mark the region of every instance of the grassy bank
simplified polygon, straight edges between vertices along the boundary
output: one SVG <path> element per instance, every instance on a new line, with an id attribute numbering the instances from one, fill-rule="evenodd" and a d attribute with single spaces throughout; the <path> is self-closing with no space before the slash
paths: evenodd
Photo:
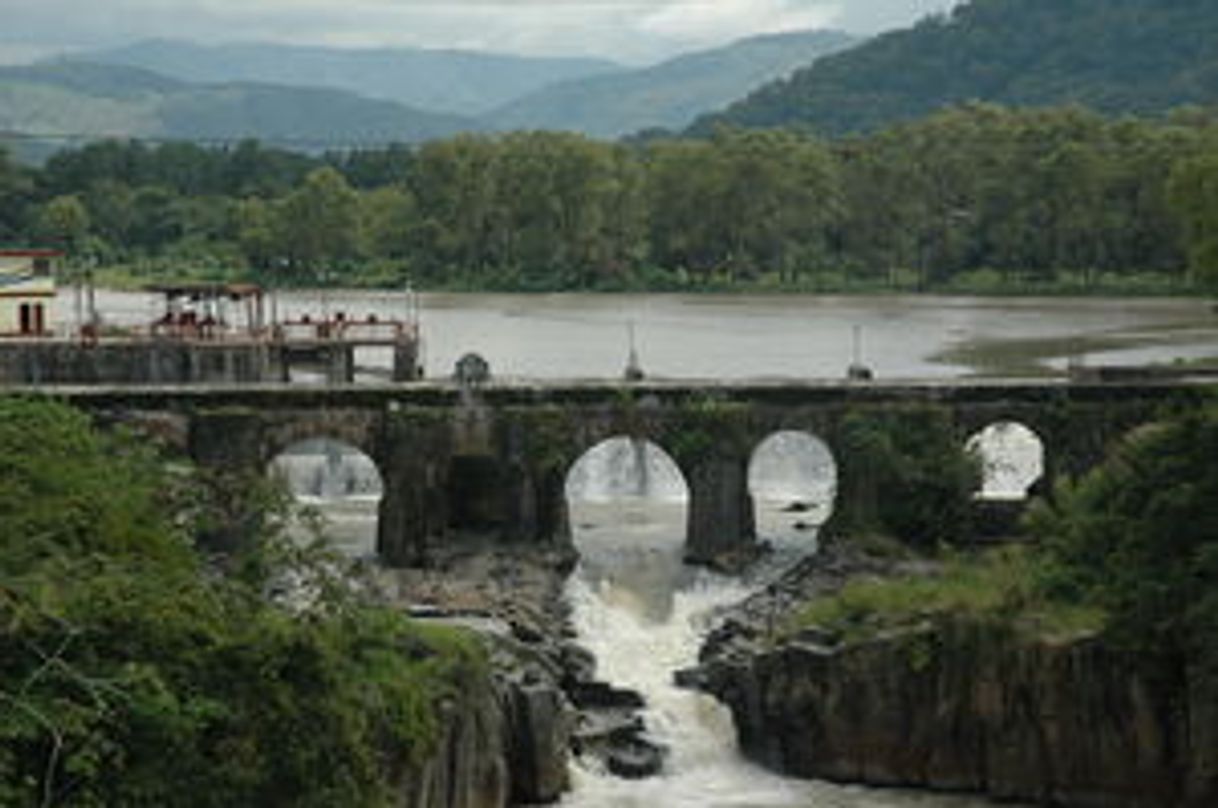
<path id="1" fill-rule="evenodd" d="M 841 643 L 859 642 L 884 633 L 950 619 L 1006 624 L 1029 638 L 1066 639 L 1103 630 L 1107 614 L 1095 606 L 1044 597 L 1042 563 L 1027 548 L 1006 548 L 970 556 L 953 556 L 920 573 L 884 579 L 877 578 L 852 581 L 834 595 L 813 600 L 795 612 L 778 630 L 778 640 L 812 627 Z"/>

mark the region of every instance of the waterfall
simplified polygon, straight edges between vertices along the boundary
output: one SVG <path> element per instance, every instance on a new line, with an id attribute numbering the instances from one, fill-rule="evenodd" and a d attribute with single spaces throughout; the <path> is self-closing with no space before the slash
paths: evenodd
<path id="1" fill-rule="evenodd" d="M 378 505 L 382 492 L 382 483 L 375 463 L 356 448 L 330 439 L 318 439 L 295 443 L 270 463 L 269 474 L 281 480 L 299 503 L 312 507 L 322 515 L 324 522 L 323 531 L 339 551 L 354 557 L 369 557 L 375 554 L 377 529 Z M 291 533 L 305 539 L 309 534 L 305 525 L 291 525 Z"/>
<path id="2" fill-rule="evenodd" d="M 591 502 L 606 502 L 628 500 L 654 500 L 670 502 L 683 502 L 689 497 L 680 471 L 671 457 L 658 447 L 646 440 L 617 437 L 605 441 L 590 449 L 573 467 L 568 475 L 566 490 L 568 499 Z"/>
<path id="3" fill-rule="evenodd" d="M 640 451 L 628 441 L 586 456 L 573 470 L 567 488 L 581 563 L 568 581 L 566 592 L 579 642 L 596 655 L 598 679 L 639 692 L 647 703 L 643 716 L 651 739 L 670 750 L 661 775 L 641 780 L 624 780 L 597 769 L 592 761 L 577 761 L 573 767 L 573 789 L 561 802 L 569 808 L 881 808 L 978 806 L 984 803 L 975 799 L 840 786 L 779 776 L 746 761 L 738 752 L 730 712 L 707 695 L 675 687 L 673 672 L 696 664 L 699 647 L 716 611 L 740 601 L 812 548 L 807 538 L 779 542 L 764 569 L 746 579 L 722 576 L 683 565 L 685 498 L 676 496 L 663 453 Z M 611 492 L 626 492 L 615 500 Z"/>

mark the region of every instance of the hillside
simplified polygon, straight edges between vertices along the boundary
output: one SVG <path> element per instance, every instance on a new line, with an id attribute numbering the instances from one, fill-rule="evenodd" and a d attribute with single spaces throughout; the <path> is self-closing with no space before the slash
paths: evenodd
<path id="1" fill-rule="evenodd" d="M 753 37 L 724 47 L 681 56 L 648 68 L 561 82 L 540 90 L 483 116 L 489 126 L 501 129 L 552 129 L 577 131 L 599 137 L 615 137 L 649 128 L 679 128 L 688 125 L 696 116 L 721 107 L 769 81 L 782 77 L 826 54 L 841 50 L 856 42 L 849 34 L 832 31 L 813 31 Z"/>
<path id="2" fill-rule="evenodd" d="M 120 48 L 83 54 L 80 58 L 92 62 L 140 68 L 192 83 L 252 82 L 331 88 L 431 111 L 468 115 L 479 114 L 554 82 L 617 71 L 619 66 L 603 59 L 541 58 L 462 51 L 392 48 L 358 50 L 254 43 L 211 46 L 172 40 L 146 40 Z"/>
<path id="3" fill-rule="evenodd" d="M 1187 103 L 1218 103 L 1218 17 L 1213 0 L 972 0 L 946 17 L 930 17 L 912 28 L 883 35 L 846 52 L 830 56 L 788 78 L 767 85 L 720 114 L 700 119 L 693 130 L 703 132 L 720 123 L 748 126 L 803 125 L 828 134 L 875 129 L 896 121 L 915 118 L 944 106 L 968 100 L 981 100 L 1013 105 L 1082 104 L 1108 113 L 1148 113 Z"/>
<path id="4" fill-rule="evenodd" d="M 322 148 L 331 142 L 411 142 L 446 136 L 477 126 L 464 118 L 420 111 L 390 102 L 368 99 L 343 91 L 246 83 L 194 85 L 135 68 L 68 62 L 0 68 L 0 131 L 55 137 L 70 135 L 231 140 L 249 138 L 305 148 Z"/>

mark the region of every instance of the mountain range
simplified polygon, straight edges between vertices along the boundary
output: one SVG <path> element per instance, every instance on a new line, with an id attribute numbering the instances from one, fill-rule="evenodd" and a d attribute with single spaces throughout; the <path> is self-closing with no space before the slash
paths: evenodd
<path id="1" fill-rule="evenodd" d="M 572 130 L 599 137 L 612 138 L 654 128 L 681 129 L 693 121 L 698 115 L 720 108 L 768 82 L 784 76 L 828 54 L 845 49 L 859 41 L 854 36 L 839 31 L 804 31 L 747 38 L 720 48 L 683 55 L 651 67 L 565 80 L 548 86 L 506 104 L 482 117 L 487 126 L 500 129 L 547 129 Z"/>
<path id="2" fill-rule="evenodd" d="M 192 84 L 138 68 L 77 62 L 56 62 L 44 64 L 0 68 L 0 132 L 21 133 L 35 139 L 74 138 L 78 136 L 229 141 L 248 137 L 304 150 L 320 150 L 333 143 L 347 144 L 421 141 L 479 127 L 470 119 L 413 109 L 394 102 L 369 99 L 341 90 L 251 83 Z"/>
<path id="3" fill-rule="evenodd" d="M 200 45 L 158 39 L 27 66 L 0 68 L 0 138 L 106 136 L 227 141 L 249 138 L 306 150 L 427 140 L 459 133 L 552 128 L 611 138 L 652 129 L 704 134 L 719 126 L 795 126 L 831 136 L 876 129 L 960 102 L 983 101 L 1018 106 L 1076 104 L 1115 114 L 1157 113 L 1182 104 L 1218 104 L 1218 0 L 969 0 L 946 15 L 933 16 L 912 27 L 859 42 L 838 32 L 812 31 L 749 38 L 730 45 L 635 69 L 597 59 L 544 59 L 458 51 L 394 49 L 360 51 L 275 45 Z"/>
<path id="4" fill-rule="evenodd" d="M 635 70 L 602 60 L 533 58 L 469 52 L 386 49 L 363 51 L 275 45 L 204 45 L 166 40 L 150 40 L 111 50 L 78 53 L 32 65 L 0 67 L 0 133 L 21 133 L 53 142 L 58 138 L 121 137 L 228 141 L 246 138 L 313 151 L 330 146 L 422 141 L 463 132 L 545 129 L 574 131 L 600 137 L 614 137 L 649 128 L 682 128 L 706 111 L 724 106 L 749 90 L 856 41 L 844 33 L 817 31 L 755 37 Z"/>
<path id="5" fill-rule="evenodd" d="M 157 39 L 144 40 L 119 48 L 73 54 L 72 60 L 139 68 L 195 84 L 257 83 L 325 88 L 350 92 L 372 99 L 391 101 L 422 110 L 474 117 L 555 82 L 623 71 L 624 67 L 608 60 L 519 56 L 470 51 L 409 48 L 348 49 L 257 43 L 206 45 L 186 41 Z"/>
<path id="6" fill-rule="evenodd" d="M 972 0 L 945 16 L 930 17 L 912 28 L 881 35 L 845 52 L 826 57 L 786 78 L 766 85 L 723 111 L 700 120 L 691 131 L 706 132 L 717 125 L 760 126 L 799 126 L 830 135 L 875 129 L 920 116 L 947 105 L 976 100 L 1019 106 L 1076 104 L 1115 114 L 1155 113 L 1184 104 L 1218 104 L 1218 4 L 1213 0 Z"/>

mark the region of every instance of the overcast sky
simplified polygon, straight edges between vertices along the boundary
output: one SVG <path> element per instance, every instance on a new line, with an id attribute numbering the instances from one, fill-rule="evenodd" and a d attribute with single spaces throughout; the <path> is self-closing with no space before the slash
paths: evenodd
<path id="1" fill-rule="evenodd" d="M 116 45 L 147 37 L 185 38 L 203 42 L 262 41 L 359 47 L 400 45 L 488 50 L 534 54 L 597 55 L 636 63 L 656 60 L 680 51 L 715 45 L 757 33 L 829 27 L 867 34 L 908 25 L 929 13 L 952 7 L 956 0 L 631 0 L 249 0 L 0 0 L 0 61 L 19 61 L 68 49 Z"/>

